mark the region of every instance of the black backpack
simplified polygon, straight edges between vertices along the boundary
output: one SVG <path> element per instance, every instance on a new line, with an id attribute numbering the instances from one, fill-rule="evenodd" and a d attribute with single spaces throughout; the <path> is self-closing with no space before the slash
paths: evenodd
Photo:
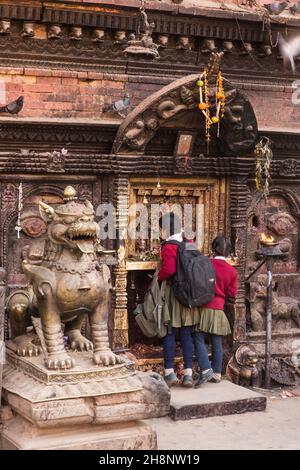
<path id="1" fill-rule="evenodd" d="M 177 259 L 176 274 L 172 277 L 171 285 L 173 292 L 177 300 L 182 304 L 190 308 L 194 307 L 198 307 L 211 301 L 215 295 L 215 285 L 216 277 L 214 268 L 208 257 L 205 256 L 199 251 L 194 243 L 184 242 L 180 242 L 173 240 L 166 243 L 174 244 L 178 245 Z"/>

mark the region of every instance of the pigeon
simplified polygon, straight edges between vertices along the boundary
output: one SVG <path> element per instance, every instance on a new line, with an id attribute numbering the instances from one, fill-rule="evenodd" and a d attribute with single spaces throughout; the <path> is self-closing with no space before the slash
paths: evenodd
<path id="1" fill-rule="evenodd" d="M 130 104 L 130 99 L 128 94 L 126 93 L 124 96 L 124 98 L 113 103 L 103 108 L 103 112 L 109 112 L 118 114 L 122 117 L 125 117 L 125 114 L 123 112 L 129 108 Z"/>
<path id="2" fill-rule="evenodd" d="M 264 8 L 266 8 L 272 16 L 273 15 L 277 15 L 281 14 L 288 5 L 289 4 L 289 0 L 288 1 L 284 1 L 280 2 L 276 1 L 270 4 L 264 4 Z"/>
<path id="3" fill-rule="evenodd" d="M 300 1 L 297 1 L 299 2 L 295 4 L 289 9 L 292 14 L 295 14 L 300 13 Z"/>
<path id="4" fill-rule="evenodd" d="M 283 58 L 284 65 L 286 68 L 288 64 L 289 65 L 291 66 L 293 72 L 295 72 L 295 63 L 294 58 L 300 55 L 300 36 L 298 36 L 293 39 L 289 42 L 285 41 L 285 39 L 280 35 L 278 39 L 279 49 L 281 54 Z"/>
<path id="5" fill-rule="evenodd" d="M 25 97 L 21 96 L 20 97 L 6 105 L 0 107 L 0 113 L 17 114 L 22 110 L 24 102 L 24 98 Z"/>

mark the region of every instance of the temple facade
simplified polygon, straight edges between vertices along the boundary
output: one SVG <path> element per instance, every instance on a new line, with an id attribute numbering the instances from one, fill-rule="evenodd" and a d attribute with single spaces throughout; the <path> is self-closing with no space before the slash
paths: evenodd
<path id="1" fill-rule="evenodd" d="M 4 319 L 3 334 L 7 340 L 10 336 L 8 317 L 4 313 L 6 300 L 13 291 L 27 286 L 27 280 L 20 266 L 25 247 L 46 235 L 46 226 L 38 211 L 39 200 L 51 205 L 62 204 L 64 187 L 73 185 L 80 201 L 90 199 L 95 207 L 105 203 L 114 205 L 116 213 L 116 237 L 102 241 L 105 248 L 116 252 L 111 268 L 114 289 L 110 305 L 109 324 L 111 346 L 114 351 L 129 350 L 145 365 L 145 359 L 160 360 L 159 344 L 141 337 L 131 313 L 142 298 L 159 258 L 159 244 L 145 240 L 130 240 L 124 236 L 132 216 L 128 209 L 133 204 L 191 205 L 193 222 L 200 220 L 199 247 L 208 255 L 212 239 L 221 232 L 233 241 L 239 284 L 233 344 L 254 344 L 258 354 L 264 356 L 266 293 L 266 271 L 264 266 L 251 277 L 260 262 L 256 255 L 261 234 L 269 233 L 285 248 L 286 257 L 274 264 L 272 356 L 278 359 L 277 379 L 283 384 L 299 380 L 290 360 L 300 342 L 299 243 L 300 201 L 300 130 L 299 63 L 296 56 L 294 74 L 290 65 L 285 66 L 279 47 L 281 37 L 288 41 L 297 35 L 300 25 L 300 14 L 292 10 L 293 2 L 281 12 L 276 14 L 260 5 L 272 2 L 193 0 L 156 0 L 144 2 L 139 0 L 72 1 L 0 0 L 0 264 L 7 274 L 1 278 L 0 312 Z M 217 71 L 221 71 L 225 96 L 224 116 L 218 131 L 212 129 L 208 143 L 205 117 L 198 108 L 199 92 L 197 84 L 205 68 L 210 73 L 208 81 L 210 88 Z M 260 162 L 254 151 L 255 145 L 262 140 L 269 142 L 273 153 L 270 169 L 271 178 L 268 197 L 264 198 L 255 183 Z"/>

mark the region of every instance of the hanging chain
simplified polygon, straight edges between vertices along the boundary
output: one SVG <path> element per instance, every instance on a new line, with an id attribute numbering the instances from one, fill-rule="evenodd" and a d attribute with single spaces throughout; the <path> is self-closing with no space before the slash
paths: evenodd
<path id="1" fill-rule="evenodd" d="M 17 232 L 17 237 L 19 240 L 20 236 L 20 232 L 22 229 L 20 223 L 21 213 L 23 206 L 23 191 L 22 182 L 19 183 L 18 194 L 18 210 L 17 225 L 16 223 L 15 229 Z"/>

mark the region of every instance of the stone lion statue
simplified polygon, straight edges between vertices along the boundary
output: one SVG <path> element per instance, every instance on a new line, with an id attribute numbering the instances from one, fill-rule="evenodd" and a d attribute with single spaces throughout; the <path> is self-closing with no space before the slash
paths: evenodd
<path id="1" fill-rule="evenodd" d="M 236 384 L 247 387 L 259 384 L 258 358 L 257 352 L 253 346 L 248 344 L 240 345 L 231 357 L 227 365 L 226 372 L 227 379 Z"/>
<path id="2" fill-rule="evenodd" d="M 110 287 L 110 272 L 107 266 L 98 262 L 97 253 L 103 251 L 99 241 L 99 228 L 94 219 L 94 209 L 90 202 L 81 203 L 77 202 L 76 191 L 71 187 L 67 187 L 64 192 L 64 204 L 54 208 L 43 202 L 39 203 L 40 214 L 48 225 L 48 236 L 43 255 L 39 261 L 30 259 L 30 251 L 23 263 L 23 269 L 30 281 L 31 287 L 27 292 L 18 291 L 8 299 L 8 307 L 12 329 L 20 335 L 28 323 L 28 317 L 35 310 L 40 318 L 46 356 L 46 367 L 50 369 L 68 369 L 74 366 L 74 362 L 64 347 L 64 335 L 67 336 L 71 349 L 82 351 L 93 350 L 93 359 L 95 363 L 107 366 L 122 362 L 121 357 L 114 354 L 109 346 L 107 323 L 108 317 L 108 302 Z M 40 354 L 40 347 L 36 346 L 28 336 L 17 336 L 14 340 L 17 345 L 16 352 L 21 355 Z M 91 331 L 92 343 L 80 333 L 84 316 L 88 314 Z M 62 322 L 65 326 L 63 334 Z"/>

